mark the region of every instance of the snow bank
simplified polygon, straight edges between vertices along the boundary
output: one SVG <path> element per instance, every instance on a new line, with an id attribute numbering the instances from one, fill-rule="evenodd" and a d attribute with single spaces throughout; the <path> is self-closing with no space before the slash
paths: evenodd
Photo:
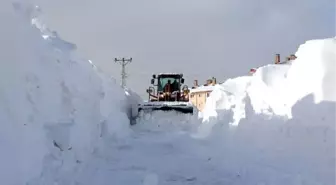
<path id="1" fill-rule="evenodd" d="M 240 77 L 228 80 L 222 86 L 217 86 L 208 99 L 203 115 L 203 125 L 199 130 L 203 137 L 208 136 L 215 127 L 216 133 L 221 134 L 222 147 L 218 152 L 228 156 L 227 163 L 223 164 L 229 166 L 226 170 L 233 170 L 232 166 L 242 171 L 241 177 L 245 183 L 252 184 L 262 183 L 273 184 L 335 184 L 335 126 L 336 100 L 335 87 L 336 38 L 308 41 L 300 46 L 296 54 L 297 58 L 292 64 L 278 65 L 269 65 L 259 68 L 253 76 Z"/>
<path id="2" fill-rule="evenodd" d="M 72 53 L 76 46 L 59 38 L 57 33 L 49 30 L 41 20 L 39 8 L 22 3 L 12 3 L 8 1 L 1 1 L 0 5 L 2 24 L 0 37 L 2 50 L 0 54 L 1 62 L 0 75 L 0 120 L 1 124 L 0 135 L 0 145 L 1 149 L 0 160 L 0 178 L 2 184 L 25 184 L 29 181 L 33 184 L 52 184 L 57 181 L 61 184 L 73 184 L 72 172 L 80 169 L 78 164 L 85 164 L 98 145 L 100 139 L 106 137 L 120 138 L 128 134 L 129 120 L 127 116 L 127 109 L 121 109 L 120 106 L 126 108 L 129 103 L 124 90 L 119 87 L 112 81 L 105 76 L 89 61 L 80 59 Z"/>
<path id="3" fill-rule="evenodd" d="M 336 102 L 335 83 L 335 74 L 336 68 L 335 64 L 336 58 L 335 47 L 336 49 L 335 38 L 308 41 L 304 44 L 300 46 L 296 54 L 297 58 L 292 64 L 276 65 L 268 65 L 260 68 L 255 72 L 253 76 L 245 76 L 227 80 L 224 84 L 216 86 L 210 97 L 208 98 L 205 110 L 202 113 L 204 122 L 208 121 L 213 117 L 217 117 L 220 110 L 228 110 L 233 112 L 235 119 L 230 123 L 233 125 L 238 125 L 240 119 L 245 118 L 245 109 L 246 97 L 249 97 L 255 113 L 271 116 L 276 115 L 285 117 L 291 120 L 292 116 L 291 109 L 299 100 L 311 94 L 313 95 L 315 104 L 325 101 Z"/>

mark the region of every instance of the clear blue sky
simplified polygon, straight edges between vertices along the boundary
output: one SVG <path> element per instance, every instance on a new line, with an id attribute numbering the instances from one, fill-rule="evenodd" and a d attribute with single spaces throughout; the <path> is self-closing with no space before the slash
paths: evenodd
<path id="1" fill-rule="evenodd" d="M 228 78 L 247 74 L 250 68 L 273 62 L 274 54 L 279 53 L 283 55 L 295 53 L 299 45 L 308 40 L 335 36 L 335 0 L 329 0 L 224 0 L 97 0 L 93 1 L 85 0 L 36 0 L 44 11 L 48 22 L 63 38 L 77 44 L 80 55 L 92 60 L 107 73 L 111 74 L 119 80 L 120 66 L 113 62 L 113 57 L 132 56 L 134 61 L 127 67 L 130 74 L 128 81 L 129 86 L 144 96 L 145 90 L 150 84 L 151 73 L 164 72 L 181 72 L 185 74 L 187 84 L 192 85 L 193 78 L 202 81 L 214 75 L 220 82 Z"/>

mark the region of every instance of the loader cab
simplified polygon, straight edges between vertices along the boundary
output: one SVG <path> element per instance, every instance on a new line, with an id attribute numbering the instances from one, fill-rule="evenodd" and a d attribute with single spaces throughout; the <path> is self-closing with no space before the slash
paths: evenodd
<path id="1" fill-rule="evenodd" d="M 178 74 L 162 74 L 158 75 L 156 79 L 157 79 L 157 91 L 160 92 L 164 92 L 165 90 L 166 84 L 167 86 L 170 82 L 172 89 L 172 91 L 180 91 L 181 87 L 181 83 L 182 85 L 184 83 L 184 79 L 181 77 L 184 75 Z M 156 77 L 154 74 L 153 77 Z M 153 78 L 152 81 L 154 80 Z"/>

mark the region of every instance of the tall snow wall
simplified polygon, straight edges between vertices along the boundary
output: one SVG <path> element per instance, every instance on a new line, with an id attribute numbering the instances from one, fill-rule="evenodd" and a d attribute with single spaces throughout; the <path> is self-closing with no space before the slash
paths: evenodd
<path id="1" fill-rule="evenodd" d="M 336 90 L 335 92 L 336 77 L 335 73 L 336 69 L 336 42 L 334 37 L 329 39 L 317 40 L 308 41 L 300 46 L 296 54 L 298 58 L 290 63 L 281 65 L 269 65 L 261 67 L 251 76 L 245 76 L 229 79 L 221 85 L 217 85 L 211 95 L 207 100 L 206 107 L 202 113 L 203 122 L 209 122 L 210 119 L 215 118 L 218 120 L 221 116 L 220 111 L 228 111 L 233 114 L 233 118 L 229 123 L 232 125 L 238 125 L 241 119 L 246 118 L 246 102 L 247 98 L 251 101 L 251 105 L 254 113 L 270 117 L 277 116 L 288 119 L 293 119 L 292 110 L 293 106 L 310 94 L 314 97 L 312 103 L 317 104 L 327 102 L 333 104 L 336 100 Z M 326 114 L 324 111 L 320 114 Z"/>
<path id="2" fill-rule="evenodd" d="M 296 53 L 297 59 L 290 64 L 278 65 L 269 65 L 259 68 L 253 76 L 245 76 L 227 80 L 224 84 L 217 86 L 208 99 L 203 115 L 203 125 L 199 130 L 202 136 L 210 136 L 211 130 L 222 138 L 217 142 L 221 142 L 223 154 L 228 156 L 228 168 L 233 166 L 243 169 L 247 184 L 261 183 L 268 184 L 335 184 L 335 109 L 336 93 L 335 89 L 336 79 L 336 37 L 318 40 L 312 40 L 300 45 Z"/>
<path id="3" fill-rule="evenodd" d="M 74 170 L 80 170 L 78 165 L 84 165 L 86 160 L 94 153 L 102 139 L 107 137 L 118 138 L 125 136 L 129 131 L 128 106 L 133 103 L 126 96 L 124 90 L 103 74 L 99 70 L 92 62 L 78 58 L 72 51 L 76 49 L 76 45 L 65 41 L 58 37 L 57 33 L 48 29 L 40 18 L 40 8 L 24 3 L 13 3 L 9 1 L 0 1 L 1 32 L 0 37 L 1 52 L 0 85 L 0 145 L 1 149 L 0 160 L 0 175 L 1 183 L 14 185 L 29 184 L 54 184 L 57 180 L 59 184 L 73 184 L 71 175 Z"/>

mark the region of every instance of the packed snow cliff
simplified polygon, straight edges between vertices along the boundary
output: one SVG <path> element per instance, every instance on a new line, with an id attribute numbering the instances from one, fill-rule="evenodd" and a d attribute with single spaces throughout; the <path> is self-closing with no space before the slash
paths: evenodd
<path id="1" fill-rule="evenodd" d="M 248 184 L 258 183 L 262 181 L 266 184 L 335 184 L 335 151 L 336 79 L 336 37 L 318 40 L 310 40 L 300 46 L 295 54 L 298 58 L 287 64 L 275 65 L 269 65 L 261 67 L 252 75 L 230 79 L 221 85 L 217 85 L 207 100 L 206 107 L 202 113 L 203 119 L 203 125 L 199 129 L 198 137 L 206 138 L 215 132 L 219 132 L 224 139 L 220 140 L 223 152 L 234 164 L 227 164 L 228 166 L 233 165 L 237 168 L 243 168 L 250 178 Z"/>
<path id="2" fill-rule="evenodd" d="M 213 117 L 219 116 L 216 110 L 232 110 L 234 119 L 229 123 L 232 125 L 238 125 L 240 120 L 246 117 L 245 110 L 246 98 L 250 99 L 252 107 L 255 113 L 270 116 L 275 115 L 290 119 L 293 118 L 292 113 L 292 109 L 294 105 L 308 95 L 313 95 L 315 104 L 323 102 L 336 102 L 336 77 L 335 73 L 336 69 L 336 38 L 308 41 L 300 46 L 296 54 L 297 58 L 289 63 L 280 65 L 269 65 L 261 67 L 251 76 L 244 76 L 228 80 L 221 85 L 217 85 L 211 95 L 207 100 L 206 107 L 202 113 L 203 121 L 206 122 Z"/>
<path id="3" fill-rule="evenodd" d="M 75 167 L 91 155 L 100 139 L 104 137 L 120 138 L 129 132 L 128 106 L 131 100 L 125 95 L 125 91 L 109 78 L 103 75 L 91 61 L 83 60 L 77 57 L 72 52 L 77 46 L 63 40 L 54 32 L 49 30 L 40 18 L 40 8 L 21 3 L 13 3 L 4 0 L 0 4 L 2 24 L 0 37 L 2 49 L 0 56 L 1 60 L 0 77 L 0 145 L 1 149 L 0 160 L 0 174 L 1 184 L 25 184 L 35 178 L 42 184 L 53 184 L 53 181 L 57 181 L 61 184 L 67 184 L 66 178 Z"/>

